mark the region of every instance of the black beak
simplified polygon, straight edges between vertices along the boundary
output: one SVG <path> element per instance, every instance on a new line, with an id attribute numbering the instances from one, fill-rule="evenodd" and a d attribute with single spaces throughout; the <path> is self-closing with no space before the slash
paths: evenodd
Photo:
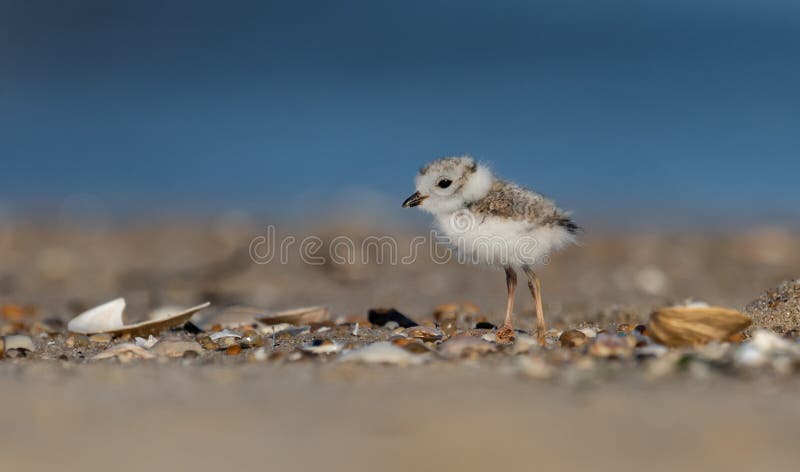
<path id="1" fill-rule="evenodd" d="M 403 202 L 402 207 L 404 208 L 411 207 L 415 207 L 421 204 L 428 196 L 422 196 L 419 192 L 415 192 Z"/>

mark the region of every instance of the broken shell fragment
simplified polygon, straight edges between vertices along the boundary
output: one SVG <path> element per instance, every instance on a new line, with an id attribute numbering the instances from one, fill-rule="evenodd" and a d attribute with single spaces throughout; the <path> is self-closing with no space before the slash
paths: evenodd
<path id="1" fill-rule="evenodd" d="M 438 341 L 444 337 L 444 334 L 440 331 L 438 329 L 421 326 L 414 326 L 416 327 L 407 328 L 404 332 L 405 335 L 411 338 L 421 339 L 422 340 L 428 342 Z"/>
<path id="2" fill-rule="evenodd" d="M 147 338 L 137 337 L 134 340 L 135 344 L 146 349 L 150 349 L 159 342 L 158 338 L 151 335 Z"/>
<path id="3" fill-rule="evenodd" d="M 130 360 L 134 358 L 147 359 L 152 359 L 156 357 L 155 355 L 140 347 L 133 343 L 122 343 L 109 348 L 93 357 L 94 360 L 99 360 L 117 357 L 124 361 Z"/>
<path id="4" fill-rule="evenodd" d="M 369 364 L 385 364 L 402 366 L 415 365 L 421 364 L 427 360 L 428 356 L 424 354 L 420 355 L 413 354 L 402 348 L 394 345 L 389 342 L 377 342 L 347 353 L 341 357 L 341 362 L 355 362 Z"/>
<path id="5" fill-rule="evenodd" d="M 32 352 L 36 350 L 35 346 L 32 339 L 28 336 L 22 335 L 7 335 L 2 338 L 3 351 L 8 351 L 14 349 L 19 349 Z"/>
<path id="6" fill-rule="evenodd" d="M 66 338 L 65 343 L 65 347 L 70 348 L 84 348 L 89 346 L 90 342 L 88 337 L 84 335 L 72 334 Z"/>
<path id="7" fill-rule="evenodd" d="M 202 347 L 197 342 L 191 341 L 159 341 L 151 350 L 151 352 L 159 356 L 172 357 L 183 357 L 188 352 L 193 352 L 198 354 L 202 354 Z"/>
<path id="8" fill-rule="evenodd" d="M 242 335 L 238 333 L 231 330 L 226 329 L 224 330 L 213 333 L 209 336 L 211 340 L 216 342 L 224 338 L 235 338 L 237 339 L 242 338 Z"/>
<path id="9" fill-rule="evenodd" d="M 421 340 L 413 338 L 407 338 L 401 337 L 390 341 L 396 346 L 400 347 L 411 353 L 416 354 L 426 354 L 431 352 L 431 349 L 424 344 Z"/>
<path id="10" fill-rule="evenodd" d="M 312 323 L 320 323 L 329 321 L 331 317 L 330 310 L 324 306 L 309 307 L 287 310 L 256 317 L 256 320 L 264 324 L 271 325 L 283 324 L 285 323 L 293 325 L 308 325 Z"/>
<path id="11" fill-rule="evenodd" d="M 711 341 L 724 341 L 749 327 L 752 321 L 748 316 L 737 311 L 718 307 L 694 306 L 679 306 L 660 309 L 652 314 L 647 329 L 647 334 L 657 342 L 672 347 L 699 345 L 705 344 Z"/>
<path id="12" fill-rule="evenodd" d="M 113 335 L 129 334 L 139 336 L 145 336 L 163 331 L 183 324 L 199 311 L 210 306 L 209 302 L 172 314 L 161 312 L 157 314 L 162 317 L 131 324 L 125 324 L 123 320 L 123 314 L 126 304 L 122 297 L 112 301 L 96 307 L 82 313 L 70 321 L 67 327 L 70 332 L 82 334 L 90 334 L 105 333 Z"/>

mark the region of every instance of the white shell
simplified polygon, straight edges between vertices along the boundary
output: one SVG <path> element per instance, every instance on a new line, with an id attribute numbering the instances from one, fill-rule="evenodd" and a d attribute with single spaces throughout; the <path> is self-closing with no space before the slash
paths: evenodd
<path id="1" fill-rule="evenodd" d="M 140 347 L 133 343 L 123 343 L 114 346 L 94 356 L 93 359 L 98 360 L 106 359 L 116 357 L 135 357 L 145 359 L 152 359 L 156 357 L 155 355 Z"/>
<path id="2" fill-rule="evenodd" d="M 421 364 L 427 360 L 428 355 L 419 355 L 413 354 L 389 342 L 378 342 L 344 354 L 341 358 L 341 362 L 357 362 L 369 364 L 388 364 L 404 366 Z"/>
<path id="3" fill-rule="evenodd" d="M 148 338 L 136 337 L 134 341 L 137 346 L 142 347 L 146 349 L 150 349 L 159 342 L 158 338 L 154 337 L 154 336 L 150 334 Z"/>
<path id="4" fill-rule="evenodd" d="M 21 335 L 8 335 L 0 339 L 0 351 L 4 350 L 7 351 L 11 349 L 21 349 L 33 352 L 36 348 L 33 341 L 29 336 Z"/>
<path id="5" fill-rule="evenodd" d="M 75 333 L 88 334 L 107 333 L 117 335 L 126 333 L 146 335 L 185 323 L 197 312 L 211 305 L 208 302 L 176 313 L 159 312 L 159 318 L 126 325 L 123 320 L 123 314 L 126 304 L 124 298 L 119 298 L 91 309 L 73 318 L 68 324 L 68 330 Z"/>
<path id="6" fill-rule="evenodd" d="M 221 331 L 213 333 L 209 336 L 212 341 L 216 341 L 220 339 L 230 337 L 237 338 L 242 338 L 242 335 L 236 332 L 226 329 Z"/>
<path id="7" fill-rule="evenodd" d="M 124 298 L 118 298 L 111 301 L 88 310 L 77 316 L 70 321 L 67 326 L 69 331 L 82 334 L 99 333 L 122 328 L 124 324 L 122 316 L 126 305 Z"/>

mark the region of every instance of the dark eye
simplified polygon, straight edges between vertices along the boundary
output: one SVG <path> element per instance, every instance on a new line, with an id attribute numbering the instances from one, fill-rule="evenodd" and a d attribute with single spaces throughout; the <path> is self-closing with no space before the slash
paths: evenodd
<path id="1" fill-rule="evenodd" d="M 449 187 L 452 183 L 452 181 L 448 179 L 441 179 L 437 184 L 437 186 L 443 189 L 445 189 Z"/>

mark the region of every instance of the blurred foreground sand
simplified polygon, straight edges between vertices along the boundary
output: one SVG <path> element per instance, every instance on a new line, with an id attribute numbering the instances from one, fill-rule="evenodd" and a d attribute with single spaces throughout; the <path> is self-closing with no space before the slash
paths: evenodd
<path id="1" fill-rule="evenodd" d="M 413 470 L 628 470 L 793 470 L 800 458 L 795 439 L 800 423 L 796 380 L 780 388 L 768 383 L 744 383 L 736 380 L 613 383 L 582 389 L 529 381 L 484 368 L 463 366 L 438 370 L 430 368 L 365 368 L 346 366 L 183 366 L 176 364 L 123 367 L 115 365 L 81 366 L 65 369 L 53 364 L 22 369 L 0 368 L 5 407 L 1 411 L 0 453 L 4 471 L 62 470 L 66 471 L 219 470 L 330 470 L 334 471 Z"/>
<path id="2" fill-rule="evenodd" d="M 499 363 L 455 363 L 406 368 L 357 367 L 334 364 L 249 364 L 234 361 L 184 364 L 182 360 L 131 365 L 7 359 L 0 362 L 2 470 L 223 470 L 257 467 L 264 470 L 477 470 L 557 468 L 567 470 L 790 470 L 800 459 L 794 435 L 800 428 L 796 378 L 743 379 L 672 377 L 649 383 L 633 376 L 589 386 L 556 384 L 522 379 Z M 0 230 L 0 304 L 33 305 L 40 318 L 68 319 L 82 309 L 119 296 L 127 297 L 133 317 L 164 304 L 191 305 L 208 299 L 216 305 L 247 304 L 268 310 L 326 303 L 339 315 L 364 315 L 369 307 L 392 306 L 417 319 L 427 319 L 436 304 L 461 300 L 477 302 L 489 319 L 499 320 L 505 303 L 503 275 L 454 263 L 438 265 L 423 257 L 414 264 L 303 264 L 295 254 L 287 263 L 253 264 L 247 252 L 248 243 L 265 231 L 249 225 L 187 223 L 110 229 L 21 225 Z M 575 325 L 589 319 L 601 324 L 616 319 L 645 320 L 652 308 L 691 297 L 738 309 L 778 282 L 800 276 L 800 238 L 780 229 L 760 229 L 728 235 L 698 234 L 593 234 L 541 271 L 545 286 L 545 308 L 552 326 Z M 358 241 L 369 235 L 392 234 L 405 248 L 414 235 L 366 227 L 323 227 L 283 233 L 320 236 L 325 242 L 344 234 Z M 531 328 L 530 300 L 519 294 L 520 327 Z"/>

